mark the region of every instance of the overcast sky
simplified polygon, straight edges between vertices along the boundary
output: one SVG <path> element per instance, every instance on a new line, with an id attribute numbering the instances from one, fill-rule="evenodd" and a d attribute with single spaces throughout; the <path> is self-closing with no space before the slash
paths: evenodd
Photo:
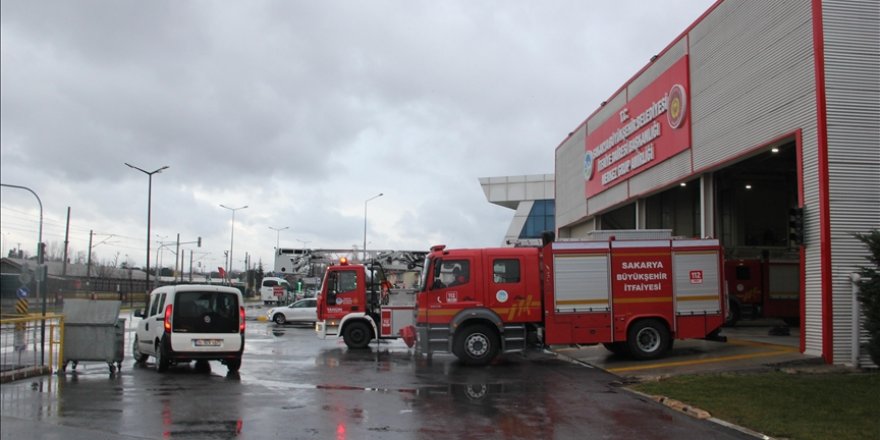
<path id="1" fill-rule="evenodd" d="M 363 246 L 364 201 L 380 192 L 385 195 L 368 203 L 368 249 L 425 249 L 440 242 L 456 248 L 500 245 L 514 212 L 486 202 L 478 177 L 554 173 L 554 149 L 585 118 L 713 4 L 711 0 L 523 1 L 64 1 L 2 0 L 0 10 L 0 82 L 2 98 L 0 129 L 0 181 L 33 189 L 43 201 L 43 239 L 54 250 L 63 244 L 67 207 L 71 207 L 70 254 L 88 251 L 89 230 L 94 230 L 93 252 L 97 260 L 144 266 L 148 176 L 124 165 L 125 161 L 149 171 L 170 166 L 152 179 L 152 252 L 158 240 L 204 240 L 195 257 L 205 268 L 221 267 L 230 244 L 231 212 L 218 206 L 249 207 L 235 213 L 234 268 L 243 269 L 245 252 L 270 271 L 279 227 L 281 247 L 348 248 Z M 23 190 L 2 188 L 2 255 L 19 246 L 35 255 L 39 214 L 35 198 Z M 175 257 L 166 251 L 162 257 L 164 267 Z"/>

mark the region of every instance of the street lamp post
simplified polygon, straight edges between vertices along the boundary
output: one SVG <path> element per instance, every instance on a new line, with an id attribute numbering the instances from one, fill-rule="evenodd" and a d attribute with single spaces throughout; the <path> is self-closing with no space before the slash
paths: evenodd
<path id="1" fill-rule="evenodd" d="M 303 252 L 305 251 L 306 247 L 307 244 L 311 242 L 311 241 L 297 239 L 295 240 L 299 242 L 302 244 L 302 248 Z"/>
<path id="2" fill-rule="evenodd" d="M 37 200 L 39 207 L 39 221 L 37 249 L 37 259 L 36 294 L 42 296 L 41 309 L 42 316 L 45 317 L 47 306 L 47 296 L 42 287 L 43 278 L 48 272 L 44 266 L 44 247 L 42 241 L 43 219 L 43 206 L 40 198 L 35 191 L 27 187 L 23 186 L 8 184 L 4 184 L 0 183 L 0 186 L 18 189 L 30 192 Z M 41 360 L 40 366 L 45 365 L 45 319 L 41 320 L 41 329 L 40 342 L 41 348 L 40 352 Z"/>
<path id="3" fill-rule="evenodd" d="M 230 245 L 227 268 L 226 272 L 227 278 L 231 286 L 231 275 L 233 260 L 234 229 L 235 219 L 235 212 L 238 210 L 244 209 L 248 207 L 247 205 L 241 207 L 235 208 L 231 208 L 222 204 L 218 206 L 230 210 L 232 214 L 231 234 Z"/>
<path id="4" fill-rule="evenodd" d="M 372 197 L 365 200 L 364 205 L 364 228 L 363 251 L 363 255 L 362 262 L 365 262 L 367 257 L 367 206 L 368 202 L 380 197 L 384 195 L 382 192 L 377 195 Z"/>
<path id="5" fill-rule="evenodd" d="M 148 199 L 147 220 L 146 243 L 146 293 L 149 294 L 150 290 L 149 262 L 150 258 L 150 241 L 151 219 L 151 188 L 152 176 L 170 167 L 167 165 L 152 171 L 147 171 L 138 167 L 125 162 L 124 164 L 129 167 L 135 169 L 147 175 L 148 177 Z"/>
<path id="6" fill-rule="evenodd" d="M 269 226 L 269 229 L 276 231 L 277 234 L 276 239 L 276 245 L 275 250 L 277 255 L 280 244 L 280 231 L 289 229 L 288 225 L 282 228 L 278 228 Z"/>

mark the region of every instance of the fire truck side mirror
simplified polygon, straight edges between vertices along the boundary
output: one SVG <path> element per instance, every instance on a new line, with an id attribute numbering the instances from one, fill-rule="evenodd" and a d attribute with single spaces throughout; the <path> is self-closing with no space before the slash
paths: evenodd
<path id="1" fill-rule="evenodd" d="M 542 245 L 545 246 L 555 241 L 555 233 L 552 231 L 544 231 L 542 234 Z"/>

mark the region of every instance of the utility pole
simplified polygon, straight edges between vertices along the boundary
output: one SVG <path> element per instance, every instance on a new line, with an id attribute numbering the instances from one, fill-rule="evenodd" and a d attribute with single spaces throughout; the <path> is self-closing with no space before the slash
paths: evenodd
<path id="1" fill-rule="evenodd" d="M 71 209 L 69 206 L 67 209 L 67 216 L 65 233 L 64 248 L 63 253 L 62 276 L 66 276 L 67 263 L 68 259 L 69 236 L 70 222 Z"/>
<path id="2" fill-rule="evenodd" d="M 91 259 L 92 242 L 93 238 L 93 230 L 90 230 L 89 237 L 89 245 L 87 261 L 87 279 L 91 280 L 90 279 Z"/>
<path id="3" fill-rule="evenodd" d="M 178 232 L 176 241 L 175 264 L 175 269 L 174 278 L 176 283 L 178 280 L 178 266 L 179 264 L 182 270 L 183 263 L 182 265 L 183 260 L 179 254 L 180 250 L 180 235 Z M 182 281 L 182 275 L 181 278 Z"/>

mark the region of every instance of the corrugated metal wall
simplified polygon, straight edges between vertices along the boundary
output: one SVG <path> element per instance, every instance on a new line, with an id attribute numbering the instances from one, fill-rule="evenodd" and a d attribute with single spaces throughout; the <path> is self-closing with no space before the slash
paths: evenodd
<path id="1" fill-rule="evenodd" d="M 689 32 L 685 40 L 690 58 L 692 146 L 690 153 L 648 170 L 585 203 L 582 169 L 584 133 L 580 131 L 557 151 L 557 227 L 580 224 L 586 217 L 619 204 L 631 196 L 651 191 L 680 178 L 688 165 L 682 158 L 690 155 L 693 173 L 702 173 L 747 156 L 770 142 L 800 132 L 803 165 L 803 188 L 805 212 L 805 354 L 823 355 L 822 277 L 820 255 L 818 139 L 813 10 L 811 2 L 727 0 L 721 3 Z M 880 135 L 880 71 L 878 5 L 877 0 L 825 0 L 823 4 L 828 128 L 832 254 L 833 282 L 833 319 L 834 359 L 840 363 L 850 358 L 852 325 L 849 273 L 863 262 L 864 249 L 850 235 L 880 226 Z M 587 127 L 596 127 L 622 107 L 625 93 L 619 93 L 587 122 Z M 652 66 L 627 87 L 639 91 L 660 72 Z M 661 64 L 680 55 L 684 50 L 679 42 L 654 64 Z"/>
<path id="2" fill-rule="evenodd" d="M 555 158 L 556 170 L 556 196 L 556 225 L 567 225 L 582 219 L 586 216 L 586 207 L 584 173 L 584 162 L 586 126 L 582 125 L 557 149 Z"/>
<path id="3" fill-rule="evenodd" d="M 835 363 L 847 362 L 852 356 L 853 312 L 853 297 L 849 274 L 866 263 L 867 250 L 852 234 L 880 228 L 880 128 L 880 4 L 875 0 L 832 0 L 823 2 L 822 13 L 823 17 L 827 114 L 833 282 L 833 352 Z"/>
<path id="4" fill-rule="evenodd" d="M 819 255 L 818 205 L 815 79 L 813 58 L 811 9 L 809 2 L 769 2 L 728 0 L 721 4 L 689 33 L 690 46 L 693 152 L 695 170 L 706 169 L 747 154 L 750 150 L 797 130 L 802 129 L 807 252 L 806 271 L 806 353 L 820 356 L 822 348 L 822 327 Z"/>

